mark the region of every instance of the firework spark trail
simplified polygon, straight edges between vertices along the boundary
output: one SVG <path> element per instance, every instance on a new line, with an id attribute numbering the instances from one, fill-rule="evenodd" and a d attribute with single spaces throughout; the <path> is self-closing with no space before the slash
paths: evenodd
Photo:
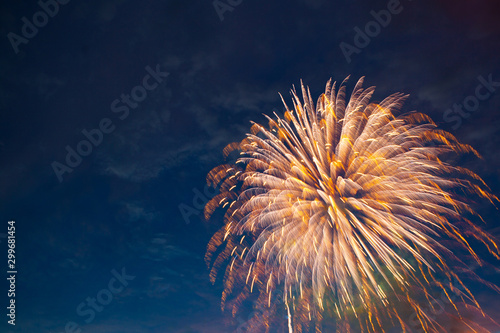
<path id="1" fill-rule="evenodd" d="M 470 145 L 462 144 L 451 134 L 438 129 L 428 116 L 414 112 L 395 117 L 394 113 L 400 108 L 407 96 L 400 93 L 391 95 L 379 103 L 369 103 L 375 87 L 363 89 L 361 77 L 347 101 L 344 82 L 336 91 L 330 80 L 315 106 L 309 90 L 302 85 L 303 103 L 292 90 L 293 110 L 286 106 L 284 117 L 268 118 L 269 129 L 254 123 L 243 142 L 229 144 L 223 151 L 226 158 L 235 150 L 241 154 L 235 164 L 224 164 L 213 169 L 207 176 L 208 185 L 219 187 L 220 193 L 205 206 L 205 218 L 209 218 L 219 206 L 225 209 L 225 226 L 214 235 L 208 246 L 206 260 L 212 266 L 210 275 L 213 282 L 220 268 L 227 264 L 224 276 L 225 289 L 222 296 L 222 309 L 236 287 L 242 288 L 233 301 L 233 315 L 252 292 L 257 292 L 259 301 L 270 305 L 273 292 L 282 292 L 290 323 L 298 333 L 311 324 L 319 333 L 322 316 L 330 311 L 340 323 L 356 317 L 363 332 L 384 332 L 383 321 L 389 320 L 407 330 L 400 304 L 405 303 L 417 316 L 425 332 L 437 331 L 442 328 L 413 295 L 423 295 L 429 305 L 434 287 L 450 292 L 452 279 L 462 282 L 450 265 L 463 263 L 452 251 L 443 245 L 443 239 L 451 240 L 481 265 L 482 261 L 469 244 L 470 239 L 481 241 L 496 258 L 500 259 L 497 245 L 488 234 L 480 229 L 472 219 L 480 218 L 469 205 L 466 197 L 471 195 L 494 202 L 498 200 L 479 176 L 469 170 L 446 163 L 439 157 L 449 152 L 478 154 Z M 469 289 L 463 288 L 459 295 L 460 300 L 481 311 Z M 256 320 L 255 329 L 269 330 L 273 311 Z M 449 286 L 437 282 L 437 275 L 443 275 L 450 281 Z M 468 327 L 480 327 L 456 314 Z M 482 281 L 498 291 L 497 287 Z"/>

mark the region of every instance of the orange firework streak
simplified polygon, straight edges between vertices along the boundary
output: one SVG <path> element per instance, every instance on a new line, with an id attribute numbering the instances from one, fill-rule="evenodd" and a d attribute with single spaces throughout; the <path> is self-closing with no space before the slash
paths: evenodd
<path id="1" fill-rule="evenodd" d="M 213 283 L 221 267 L 225 267 L 222 309 L 235 288 L 241 289 L 231 301 L 233 316 L 246 299 L 254 297 L 269 310 L 251 320 L 252 332 L 269 331 L 278 312 L 288 314 L 288 330 L 298 332 L 313 328 L 320 333 L 323 318 L 329 317 L 337 323 L 337 331 L 383 332 L 391 325 L 400 325 L 403 331 L 412 331 L 407 318 L 412 314 L 421 332 L 437 332 L 445 330 L 434 314 L 436 288 L 445 294 L 452 311 L 445 313 L 449 320 L 457 320 L 474 332 L 487 331 L 461 313 L 460 304 L 465 304 L 467 311 L 473 309 L 485 316 L 471 292 L 465 286 L 457 273 L 465 273 L 479 279 L 444 243 L 451 243 L 455 252 L 458 247 L 479 264 L 484 263 L 468 243 L 471 239 L 482 242 L 498 260 L 500 252 L 493 239 L 472 220 L 483 220 L 469 205 L 467 195 L 494 202 L 498 201 L 481 178 L 470 170 L 448 164 L 439 157 L 446 153 L 478 153 L 470 146 L 459 142 L 449 133 L 438 129 L 428 116 L 415 112 L 394 116 L 407 96 L 400 93 L 393 94 L 377 104 L 369 102 L 375 87 L 363 89 L 361 77 L 347 102 L 343 82 L 337 93 L 330 80 L 315 106 L 309 91 L 302 85 L 303 103 L 293 89 L 293 110 L 286 106 L 284 117 L 269 118 L 269 128 L 254 123 L 243 142 L 230 144 L 223 150 L 226 158 L 234 151 L 241 151 L 235 164 L 219 165 L 208 173 L 207 182 L 221 191 L 204 207 L 207 220 L 219 206 L 226 209 L 224 226 L 211 238 L 205 260 L 211 269 L 210 276 Z M 279 305 L 271 302 L 274 293 L 280 293 L 283 299 Z M 498 287 L 480 280 L 498 292 Z"/>

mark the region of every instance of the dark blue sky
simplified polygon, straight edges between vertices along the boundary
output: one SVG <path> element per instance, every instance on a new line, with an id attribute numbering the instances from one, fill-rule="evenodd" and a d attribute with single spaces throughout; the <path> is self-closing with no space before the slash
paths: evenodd
<path id="1" fill-rule="evenodd" d="M 82 332 L 167 332 L 171 333 L 232 332 L 236 327 L 219 309 L 221 283 L 211 286 L 203 259 L 208 240 L 221 221 L 204 222 L 198 204 L 208 170 L 223 162 L 222 149 L 227 143 L 242 140 L 252 121 L 264 122 L 263 114 L 283 110 L 278 91 L 289 101 L 289 89 L 303 79 L 316 99 L 331 76 L 339 82 L 351 73 L 350 89 L 359 77 L 366 76 L 365 86 L 377 85 L 374 100 L 380 100 L 397 91 L 411 94 L 402 111 L 418 110 L 431 116 L 440 126 L 476 148 L 483 156 L 482 160 L 466 159 L 465 164 L 484 178 L 496 195 L 500 195 L 500 72 L 500 7 L 497 1 L 403 1 L 393 8 L 394 1 L 358 1 L 294 0 L 290 1 L 234 0 L 230 10 L 218 14 L 211 0 L 197 1 L 71 1 L 48 8 L 53 17 L 39 13 L 43 7 L 35 1 L 4 0 L 0 5 L 0 34 L 2 38 L 0 64 L 0 233 L 6 233 L 8 220 L 16 220 L 17 258 L 16 328 L 9 326 L 1 313 L 0 332 L 64 332 L 66 324 L 73 321 Z M 394 9 L 388 24 L 373 31 L 369 41 L 355 40 L 356 28 L 368 29 L 375 13 L 388 8 Z M 491 316 L 498 318 L 498 295 L 478 286 L 478 298 Z M 478 208 L 494 234 L 499 235 L 499 212 L 481 204 Z M 109 297 L 114 298 L 92 317 L 89 305 L 76 309 L 89 297 Z M 117 277 L 124 268 L 130 278 L 121 289 Z M 0 238 L 0 257 L 6 257 L 6 238 Z M 6 292 L 0 290 L 0 309 L 7 306 Z M 500 280 L 494 268 L 483 272 L 491 279 Z M 74 156 L 67 159 L 68 150 L 82 152 L 81 161 Z M 452 109 L 455 104 L 469 103 L 467 110 Z M 86 135 L 93 135 L 94 145 L 82 143 Z M 180 208 L 189 206 L 195 214 L 183 215 Z M 35 18 L 41 27 L 29 28 Z"/>

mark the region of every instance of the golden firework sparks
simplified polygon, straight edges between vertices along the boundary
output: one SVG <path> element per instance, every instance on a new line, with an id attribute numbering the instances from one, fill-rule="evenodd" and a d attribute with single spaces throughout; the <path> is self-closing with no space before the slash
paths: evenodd
<path id="1" fill-rule="evenodd" d="M 456 312 L 449 315 L 462 321 L 473 330 L 481 331 L 480 326 L 462 316 L 455 303 L 463 302 L 481 311 L 472 293 L 467 289 L 454 269 L 462 261 L 445 244 L 444 240 L 453 242 L 453 250 L 462 247 L 478 264 L 483 262 L 469 244 L 470 239 L 481 241 L 498 260 L 500 251 L 493 239 L 473 221 L 479 217 L 468 203 L 467 196 L 471 195 L 494 202 L 498 200 L 479 176 L 467 169 L 449 164 L 440 158 L 446 153 L 470 153 L 480 156 L 471 146 L 461 143 L 451 134 L 438 129 L 428 116 L 415 112 L 394 116 L 407 96 L 400 93 L 393 94 L 379 103 L 369 103 L 375 87 L 363 89 L 361 77 L 347 101 L 343 82 L 337 93 L 330 80 L 315 106 L 309 90 L 302 85 L 303 102 L 292 90 L 293 110 L 286 106 L 284 117 L 268 118 L 269 128 L 254 123 L 243 142 L 230 144 L 223 150 L 226 158 L 235 150 L 241 154 L 235 164 L 220 165 L 209 172 L 207 182 L 221 191 L 204 207 L 207 220 L 219 206 L 225 209 L 225 225 L 211 238 L 205 259 L 211 268 L 210 276 L 213 282 L 221 267 L 225 267 L 222 309 L 235 288 L 241 289 L 231 302 L 233 315 L 245 299 L 255 292 L 259 302 L 269 306 L 269 311 L 253 321 L 255 332 L 269 330 L 274 310 L 271 299 L 275 293 L 282 295 L 282 308 L 287 310 L 289 331 L 301 332 L 304 327 L 315 327 L 319 333 L 322 319 L 326 314 L 335 318 L 338 331 L 350 331 L 349 319 L 356 318 L 361 332 L 384 332 L 386 322 L 399 324 L 403 330 L 409 329 L 408 313 L 412 313 L 424 333 L 443 329 L 428 309 L 434 309 L 432 291 L 437 287 L 444 291 Z"/>

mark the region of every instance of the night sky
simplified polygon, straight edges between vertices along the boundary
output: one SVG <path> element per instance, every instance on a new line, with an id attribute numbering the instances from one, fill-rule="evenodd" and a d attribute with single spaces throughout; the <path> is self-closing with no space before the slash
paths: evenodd
<path id="1" fill-rule="evenodd" d="M 495 195 L 500 196 L 500 5 L 498 1 L 405 0 L 397 1 L 258 0 L 150 1 L 105 0 L 101 1 L 54 0 L 30 1 L 6 0 L 0 3 L 1 54 L 0 59 L 0 253 L 2 276 L 7 276 L 7 221 L 16 221 L 16 326 L 7 324 L 8 283 L 0 284 L 0 332 L 164 332 L 169 333 L 232 332 L 245 320 L 247 312 L 234 319 L 220 311 L 221 280 L 212 286 L 203 258 L 209 238 L 222 224 L 221 219 L 203 220 L 202 207 L 211 196 L 204 183 L 207 172 L 224 161 L 222 151 L 226 144 L 243 139 L 253 121 L 265 124 L 264 114 L 283 113 L 279 92 L 289 102 L 291 85 L 309 84 L 314 100 L 320 95 L 329 77 L 340 82 L 350 74 L 349 93 L 360 76 L 366 76 L 365 87 L 375 85 L 374 102 L 400 91 L 410 95 L 401 112 L 416 110 L 427 114 L 441 127 L 477 149 L 484 159 L 464 158 L 458 161 L 482 176 Z M 487 314 L 500 321 L 500 296 L 485 287 L 470 285 Z M 475 206 L 486 222 L 485 229 L 500 236 L 499 211 L 481 202 Z M 479 272 L 487 279 L 499 284 L 498 261 L 486 256 L 491 265 Z M 375 17 L 383 10 L 391 15 L 380 18 L 378 24 Z M 88 305 L 96 297 L 107 304 Z M 367 29 L 370 37 L 359 37 Z"/>

